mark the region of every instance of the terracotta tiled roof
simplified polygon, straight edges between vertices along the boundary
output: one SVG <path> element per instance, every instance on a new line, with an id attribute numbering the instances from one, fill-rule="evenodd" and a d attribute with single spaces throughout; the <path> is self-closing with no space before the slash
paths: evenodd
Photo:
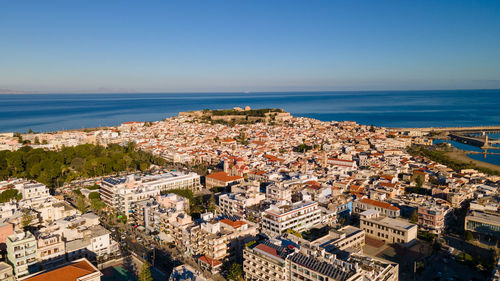
<path id="1" fill-rule="evenodd" d="M 208 178 L 214 179 L 219 181 L 228 182 L 238 180 L 243 178 L 239 176 L 229 176 L 227 173 L 223 172 L 216 172 L 205 176 Z"/>
<path id="2" fill-rule="evenodd" d="M 209 265 L 213 267 L 217 267 L 216 266 L 222 265 L 222 262 L 218 261 L 220 260 L 209 258 L 211 257 L 203 256 L 199 258 L 200 261 Z"/>
<path id="3" fill-rule="evenodd" d="M 366 198 L 364 198 L 360 200 L 361 202 L 362 203 L 372 205 L 386 209 L 397 211 L 400 209 L 386 202 L 379 201 Z"/>
<path id="4" fill-rule="evenodd" d="M 234 221 L 227 219 L 221 219 L 220 222 L 228 225 L 234 228 L 235 229 L 240 228 L 242 226 L 248 224 L 245 222 L 240 220 Z"/>
<path id="5" fill-rule="evenodd" d="M 259 244 L 259 245 L 254 248 L 256 248 L 267 253 L 277 257 L 278 257 L 282 258 L 278 254 L 277 250 L 264 244 Z"/>
<path id="6" fill-rule="evenodd" d="M 24 280 L 27 281 L 45 281 L 49 280 L 66 281 L 75 281 L 80 278 L 93 273 L 98 272 L 88 261 L 84 260 L 77 263 L 72 264 L 59 268 L 43 273 L 37 275 Z"/>

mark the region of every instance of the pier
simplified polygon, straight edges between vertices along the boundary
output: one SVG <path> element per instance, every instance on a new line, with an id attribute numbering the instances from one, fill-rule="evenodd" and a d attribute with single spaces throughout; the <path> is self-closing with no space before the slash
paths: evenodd
<path id="1" fill-rule="evenodd" d="M 496 147 L 491 145 L 492 144 L 496 144 L 500 143 L 500 141 L 496 140 L 490 140 L 486 134 L 484 137 L 476 137 L 464 134 L 448 134 L 449 138 L 454 141 L 479 147 L 483 149 L 500 149 L 500 147 Z"/>
<path id="2" fill-rule="evenodd" d="M 474 126 L 470 127 L 436 127 L 414 128 L 393 128 L 399 131 L 419 131 L 424 133 L 425 132 L 438 132 L 461 133 L 480 133 L 484 132 L 493 133 L 500 133 L 500 126 Z"/>

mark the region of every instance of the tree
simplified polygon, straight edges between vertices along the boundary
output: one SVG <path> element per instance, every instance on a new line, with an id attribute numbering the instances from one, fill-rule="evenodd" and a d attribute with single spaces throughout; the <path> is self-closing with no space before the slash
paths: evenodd
<path id="1" fill-rule="evenodd" d="M 23 210 L 22 221 L 22 226 L 25 231 L 30 224 L 33 219 L 33 217 L 30 210 L 29 209 L 25 209 Z"/>
<path id="2" fill-rule="evenodd" d="M 209 203 L 207 209 L 207 211 L 214 213 L 215 213 L 216 209 L 215 199 L 214 194 L 211 194 L 209 199 Z"/>
<path id="3" fill-rule="evenodd" d="M 153 280 L 151 274 L 149 266 L 147 262 L 144 262 L 142 265 L 141 272 L 140 270 L 139 277 L 139 281 L 151 281 Z"/>
<path id="4" fill-rule="evenodd" d="M 76 201 L 76 206 L 77 208 L 82 214 L 87 212 L 87 205 L 83 197 L 79 195 Z"/>
<path id="5" fill-rule="evenodd" d="M 424 181 L 422 176 L 420 175 L 418 176 L 417 176 L 415 180 L 416 184 L 416 185 L 418 188 L 422 188 L 423 184 Z"/>
<path id="6" fill-rule="evenodd" d="M 98 199 L 95 199 L 91 201 L 91 208 L 96 211 L 100 211 L 106 207 L 106 205 L 102 200 Z"/>
<path id="7" fill-rule="evenodd" d="M 375 132 L 375 128 L 373 124 L 370 126 L 369 132 L 370 131 L 371 132 Z"/>
<path id="8" fill-rule="evenodd" d="M 468 231 L 465 231 L 464 234 L 464 240 L 467 241 L 472 241 L 474 238 L 472 232 Z"/>
<path id="9" fill-rule="evenodd" d="M 91 192 L 88 197 L 89 197 L 90 200 L 99 199 L 100 199 L 100 193 L 98 192 Z"/>
<path id="10" fill-rule="evenodd" d="M 410 222 L 415 224 L 418 223 L 418 215 L 417 210 L 413 210 L 413 211 L 410 217 Z"/>
<path id="11" fill-rule="evenodd" d="M 235 262 L 233 262 L 229 270 L 227 278 L 229 279 L 227 280 L 232 280 L 237 281 L 242 280 L 242 275 L 243 273 L 241 265 Z"/>
<path id="12" fill-rule="evenodd" d="M 17 189 L 10 188 L 0 193 L 0 203 L 7 202 L 13 199 L 18 199 L 19 201 L 22 197 L 22 194 L 19 194 Z"/>

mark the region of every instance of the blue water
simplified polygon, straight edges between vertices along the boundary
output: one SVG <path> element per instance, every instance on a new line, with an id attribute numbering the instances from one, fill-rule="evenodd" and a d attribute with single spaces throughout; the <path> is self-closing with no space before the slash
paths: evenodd
<path id="1" fill-rule="evenodd" d="M 500 155 L 495 155 L 497 154 L 492 155 L 476 154 L 467 154 L 468 157 L 476 160 L 486 162 L 497 165 L 500 165 Z M 441 140 L 436 140 L 433 142 L 437 143 L 446 142 L 452 144 L 454 147 L 467 151 L 485 152 L 479 147 L 461 143 L 459 142 L 448 140 L 445 141 Z M 500 139 L 500 134 L 488 134 L 490 138 L 496 139 Z M 487 151 L 490 152 L 500 153 L 500 149 L 491 149 Z M 495 144 L 494 146 L 500 146 L 499 144 Z"/>
<path id="2" fill-rule="evenodd" d="M 8 94 L 0 95 L 0 132 L 11 131 L 24 132 L 31 128 L 35 131 L 49 131 L 101 126 L 112 126 L 128 121 L 153 121 L 176 115 L 180 111 L 229 108 L 248 105 L 254 108 L 272 107 L 282 108 L 296 116 L 313 117 L 324 121 L 335 120 L 353 120 L 363 124 L 394 127 L 457 126 L 492 125 L 500 125 L 500 90 L 460 90 L 456 91 L 405 91 L 313 92 L 253 93 L 232 93 L 128 94 L 28 94 L 14 95 Z"/>

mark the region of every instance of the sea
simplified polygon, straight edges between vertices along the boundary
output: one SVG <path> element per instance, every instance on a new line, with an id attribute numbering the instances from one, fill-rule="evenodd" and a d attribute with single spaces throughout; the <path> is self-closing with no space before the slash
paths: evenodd
<path id="1" fill-rule="evenodd" d="M 114 126 L 129 121 L 155 121 L 175 116 L 182 111 L 210 109 L 223 109 L 248 106 L 255 108 L 281 108 L 294 115 L 318 119 L 324 121 L 355 121 L 361 124 L 390 127 L 430 127 L 500 125 L 500 89 L 498 90 L 457 90 L 435 91 L 366 91 L 300 92 L 180 93 L 144 93 L 56 94 L 0 94 L 0 132 L 26 132 L 30 129 L 36 132 L 41 132 L 104 126 Z"/>

